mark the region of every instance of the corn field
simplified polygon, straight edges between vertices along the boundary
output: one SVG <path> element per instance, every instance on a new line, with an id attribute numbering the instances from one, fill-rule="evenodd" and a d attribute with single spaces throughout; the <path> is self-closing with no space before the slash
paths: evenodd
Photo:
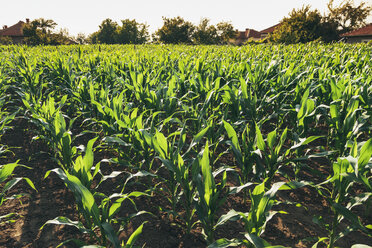
<path id="1" fill-rule="evenodd" d="M 26 242 L 0 238 L 1 247 L 135 247 L 350 247 L 372 247 L 372 47 L 365 44 L 357 45 L 334 44 L 324 45 L 314 43 L 301 45 L 264 45 L 237 47 L 221 46 L 164 46 L 160 45 L 128 46 L 102 45 L 49 47 L 0 46 L 0 233 L 11 229 L 21 221 L 31 204 L 36 208 L 44 209 L 39 199 L 44 183 L 65 191 L 69 200 L 53 206 L 61 212 L 35 227 L 35 235 Z M 55 243 L 31 243 L 55 225 L 68 231 Z M 169 228 L 167 238 L 161 240 L 148 236 L 166 224 Z M 15 133 L 22 131 L 20 142 L 15 144 Z M 53 189 L 43 195 L 52 198 Z"/>

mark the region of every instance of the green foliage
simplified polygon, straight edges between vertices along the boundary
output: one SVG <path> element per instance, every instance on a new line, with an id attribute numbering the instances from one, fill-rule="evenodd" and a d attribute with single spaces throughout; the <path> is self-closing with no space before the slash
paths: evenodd
<path id="1" fill-rule="evenodd" d="M 281 22 L 281 26 L 275 30 L 273 34 L 269 38 L 269 40 L 278 43 L 292 44 L 293 43 L 304 43 L 315 40 L 321 38 L 322 32 L 322 17 L 318 10 L 310 10 L 310 6 L 308 5 L 297 10 L 293 9 L 289 14 L 289 17 L 283 18 Z"/>
<path id="2" fill-rule="evenodd" d="M 332 166 L 332 173 L 328 180 L 321 184 L 316 186 L 320 194 L 324 196 L 331 207 L 333 214 L 333 220 L 331 224 L 329 224 L 320 216 L 316 216 L 313 221 L 323 227 L 328 231 L 329 236 L 321 239 L 321 242 L 329 241 L 327 247 L 331 248 L 335 247 L 335 243 L 337 240 L 355 230 L 360 230 L 372 236 L 372 232 L 369 223 L 366 225 L 362 223 L 359 216 L 351 210 L 355 207 L 362 205 L 370 200 L 372 196 L 371 175 L 370 175 L 372 148 L 372 139 L 369 139 L 366 143 L 358 144 L 355 139 L 354 143 L 350 149 L 350 155 L 346 157 L 340 157 Z M 366 192 L 356 195 L 351 194 L 353 185 L 357 183 L 364 186 L 367 190 Z M 347 228 L 340 229 L 340 223 L 346 220 L 349 224 Z M 327 183 L 331 185 L 330 189 L 322 185 Z"/>
<path id="3" fill-rule="evenodd" d="M 233 26 L 230 22 L 226 22 L 222 21 L 217 24 L 217 32 L 220 38 L 220 43 L 223 44 L 229 44 L 231 39 L 233 39 L 237 36 L 237 32 Z"/>
<path id="4" fill-rule="evenodd" d="M 71 44 L 72 41 L 69 36 L 67 32 L 62 30 L 58 33 L 54 33 L 53 31 L 57 25 L 53 20 L 49 19 L 40 18 L 32 21 L 32 22 L 25 24 L 23 28 L 23 32 L 25 36 L 24 42 L 29 45 L 38 45 L 42 44 L 47 45 L 62 45 Z"/>
<path id="5" fill-rule="evenodd" d="M 178 16 L 178 17 L 173 18 L 169 18 L 163 17 L 163 26 L 159 29 L 156 32 L 154 37 L 156 41 L 158 41 L 167 44 L 181 44 L 179 43 L 187 44 L 191 44 L 192 42 L 192 34 L 195 28 L 193 24 L 190 22 L 186 21 L 182 18 Z"/>
<path id="6" fill-rule="evenodd" d="M 108 18 L 103 21 L 99 27 L 99 30 L 91 35 L 90 38 L 91 43 L 96 44 L 96 43 L 103 44 L 142 44 L 147 42 L 148 38 L 148 27 L 146 24 L 138 23 L 134 18 L 133 20 L 127 19 L 121 21 L 122 25 L 121 26 L 117 23 Z"/>
<path id="7" fill-rule="evenodd" d="M 26 177 L 22 177 L 14 178 L 10 179 L 13 174 L 14 169 L 17 167 L 23 167 L 29 169 L 31 168 L 18 164 L 18 162 L 15 163 L 8 164 L 2 165 L 0 165 L 0 186 L 1 184 L 0 191 L 0 207 L 6 201 L 10 199 L 17 199 L 22 197 L 26 195 L 25 194 L 19 193 L 9 197 L 6 197 L 8 192 L 17 184 L 22 180 L 25 180 L 28 185 L 35 190 L 36 190 L 35 186 L 34 185 L 30 179 Z M 17 213 L 8 213 L 8 214 L 1 216 L 0 217 L 0 224 L 6 221 L 11 221 L 11 218 Z"/>
<path id="8" fill-rule="evenodd" d="M 372 6 L 365 2 L 360 2 L 359 5 L 355 5 L 353 0 L 346 0 L 341 2 L 339 6 L 334 6 L 334 0 L 329 0 L 328 7 L 329 13 L 326 17 L 328 21 L 336 23 L 338 32 L 343 33 L 348 32 L 361 27 L 366 24 L 366 20 L 372 10 Z"/>
<path id="9" fill-rule="evenodd" d="M 209 18 L 202 18 L 199 24 L 196 26 L 180 17 L 172 18 L 167 18 L 163 17 L 164 22 L 163 27 L 157 30 L 153 37 L 155 41 L 161 42 L 167 44 L 177 44 L 181 43 L 188 44 L 204 44 L 208 45 L 217 44 L 228 44 L 236 35 L 236 31 L 231 23 L 227 22 L 220 22 L 216 25 L 211 25 Z"/>
<path id="10" fill-rule="evenodd" d="M 148 30 L 148 26 L 144 24 L 140 23 L 138 23 L 134 18 L 133 20 L 125 19 L 126 20 L 122 20 L 122 26 L 118 28 L 117 41 L 117 43 L 122 44 L 142 44 L 147 42 L 149 37 Z"/>
<path id="11" fill-rule="evenodd" d="M 371 225 L 368 218 L 371 187 L 371 134 L 372 98 L 371 47 L 367 45 L 327 44 L 312 42 L 307 44 L 283 45 L 266 44 L 240 47 L 226 46 L 146 45 L 100 45 L 60 47 L 24 47 L 6 46 L 0 47 L 0 128 L 8 129 L 17 109 L 17 117 L 31 126 L 34 137 L 48 146 L 44 151 L 58 162 L 59 168 L 53 170 L 75 197 L 75 220 L 60 216 L 46 222 L 50 224 L 68 225 L 90 235 L 89 243 L 107 247 L 132 246 L 146 225 L 130 220 L 151 209 L 168 220 L 171 226 L 182 227 L 189 235 L 197 227 L 203 230 L 206 246 L 214 247 L 243 246 L 270 247 L 262 235 L 275 210 L 285 209 L 279 199 L 286 199 L 287 193 L 275 199 L 278 190 L 290 190 L 305 186 L 319 193 L 316 202 L 328 202 L 323 205 L 326 215 L 313 218 L 327 233 L 314 247 L 323 241 L 330 246 L 354 229 L 370 234 Z M 237 221 L 237 235 L 229 238 L 221 227 L 228 221 Z M 230 199 L 242 201 L 237 204 L 248 212 L 233 211 Z M 146 204 L 135 205 L 145 197 L 150 197 L 151 207 Z M 123 235 L 129 223 L 133 226 L 132 236 Z M 8 177 L 1 186 L 13 179 Z M 78 246 L 87 245 L 75 240 Z"/>
<path id="12" fill-rule="evenodd" d="M 355 6 L 352 0 L 345 0 L 338 6 L 333 5 L 334 0 L 330 0 L 328 7 L 329 13 L 323 16 L 322 16 L 318 10 L 310 10 L 310 5 L 304 6 L 299 10 L 294 9 L 290 12 L 288 17 L 283 18 L 281 22 L 281 26 L 272 33 L 269 37 L 269 41 L 277 43 L 293 44 L 294 43 L 305 43 L 311 41 L 321 40 L 326 42 L 330 42 L 338 40 L 340 34 L 359 28 L 366 24 L 366 20 L 372 10 L 372 6 L 368 6 L 365 2 L 361 2 L 359 5 Z"/>
<path id="13" fill-rule="evenodd" d="M 95 35 L 96 35 L 96 41 L 94 38 L 93 41 L 92 39 L 93 43 L 111 44 L 115 44 L 117 41 L 117 36 L 118 24 L 110 19 L 109 18 L 104 20 L 103 20 L 101 24 L 99 25 L 99 29 Z"/>
<path id="14" fill-rule="evenodd" d="M 210 20 L 206 18 L 201 19 L 201 20 L 199 25 L 195 27 L 195 30 L 192 35 L 193 41 L 196 44 L 218 44 L 219 42 L 219 38 L 217 32 L 217 30 L 215 26 L 209 24 Z"/>

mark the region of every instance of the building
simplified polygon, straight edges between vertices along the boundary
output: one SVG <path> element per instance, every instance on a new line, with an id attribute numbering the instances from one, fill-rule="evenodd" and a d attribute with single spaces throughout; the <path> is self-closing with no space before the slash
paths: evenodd
<path id="1" fill-rule="evenodd" d="M 244 31 L 238 31 L 238 35 L 237 36 L 233 42 L 236 45 L 241 45 L 245 43 L 249 40 L 260 40 L 261 35 L 259 34 L 261 33 L 253 29 L 248 29 L 248 28 Z"/>
<path id="2" fill-rule="evenodd" d="M 281 23 L 280 23 L 268 28 L 261 31 L 257 31 L 253 29 L 247 29 L 244 31 L 238 31 L 238 34 L 236 39 L 231 43 L 233 43 L 237 45 L 241 45 L 247 42 L 248 41 L 257 41 L 264 40 L 269 34 L 274 32 L 276 29 L 280 27 Z"/>
<path id="3" fill-rule="evenodd" d="M 369 24 L 363 27 L 350 32 L 345 33 L 341 35 L 343 41 L 347 43 L 358 43 L 363 42 L 368 43 L 366 42 L 372 41 L 372 23 Z"/>
<path id="4" fill-rule="evenodd" d="M 22 43 L 24 39 L 23 28 L 25 24 L 28 23 L 29 23 L 29 19 L 26 19 L 26 23 L 25 22 L 21 21 L 9 27 L 6 25 L 3 26 L 3 29 L 0 29 L 0 37 L 8 37 L 12 39 L 14 45 L 15 44 L 20 44 Z"/>
<path id="5" fill-rule="evenodd" d="M 282 25 L 281 24 L 280 22 L 279 24 L 277 24 L 261 31 L 260 32 L 261 37 L 259 38 L 264 39 L 268 36 L 268 35 L 272 33 L 278 28 Z"/>

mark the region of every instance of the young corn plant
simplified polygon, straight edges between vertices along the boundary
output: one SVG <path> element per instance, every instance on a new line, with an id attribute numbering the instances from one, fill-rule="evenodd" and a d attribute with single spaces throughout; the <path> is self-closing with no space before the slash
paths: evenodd
<path id="1" fill-rule="evenodd" d="M 331 248 L 336 247 L 336 241 L 342 237 L 355 230 L 360 230 L 372 237 L 372 223 L 368 223 L 367 225 L 363 225 L 358 215 L 351 211 L 356 206 L 362 205 L 370 200 L 372 196 L 371 176 L 372 160 L 371 162 L 372 150 L 372 139 L 370 139 L 362 145 L 357 143 L 356 140 L 350 150 L 350 155 L 347 157 L 341 157 L 337 159 L 337 162 L 334 162 L 332 168 L 333 172 L 329 179 L 323 183 L 315 186 L 320 194 L 324 196 L 331 208 L 333 215 L 333 220 L 331 224 L 327 224 L 321 216 L 314 218 L 314 222 L 325 228 L 328 232 L 328 237 L 319 238 L 319 241 L 313 247 L 317 247 L 318 243 L 327 243 L 327 247 Z M 365 187 L 366 192 L 356 195 L 353 192 L 353 185 L 357 183 Z M 342 227 L 345 222 L 347 223 L 347 227 L 340 231 Z M 330 187 L 323 187 L 324 184 L 330 185 Z"/>
<path id="2" fill-rule="evenodd" d="M 2 206 L 5 201 L 12 199 L 18 199 L 26 195 L 27 194 L 21 193 L 6 197 L 9 190 L 10 190 L 17 184 L 22 180 L 25 180 L 28 185 L 33 189 L 36 190 L 35 186 L 34 185 L 30 179 L 26 177 L 21 177 L 13 178 L 7 181 L 7 179 L 11 178 L 13 174 L 14 169 L 19 166 L 29 169 L 32 169 L 26 166 L 22 165 L 21 165 L 16 162 L 14 163 L 7 164 L 3 165 L 0 165 L 0 185 L 4 185 L 0 188 L 0 207 Z M 12 218 L 17 214 L 15 213 L 8 213 L 8 214 L 1 216 L 0 217 L 0 224 L 6 221 L 7 222 L 15 221 L 10 218 Z M 6 180 L 7 182 L 5 183 Z"/>
<path id="3" fill-rule="evenodd" d="M 133 243 L 142 230 L 143 224 L 132 234 L 126 245 L 121 245 L 117 234 L 112 226 L 112 222 L 114 219 L 114 214 L 118 212 L 123 200 L 142 195 L 135 192 L 128 194 L 115 194 L 102 201 L 102 206 L 98 206 L 93 195 L 82 183 L 78 178 L 59 168 L 47 172 L 46 177 L 52 172 L 56 173 L 64 182 L 67 187 L 71 190 L 75 198 L 78 208 L 79 213 L 83 216 L 84 222 L 80 221 L 74 221 L 62 216 L 56 218 L 48 221 L 40 228 L 43 229 L 46 224 L 67 225 L 75 227 L 82 233 L 87 233 L 101 245 L 107 247 L 109 241 L 115 248 L 122 247 L 131 247 Z M 73 241 L 76 243 L 83 243 L 76 240 L 69 240 L 63 243 Z M 110 206 L 108 205 L 113 199 L 117 199 Z M 97 234 L 96 229 L 98 229 L 101 235 Z"/>
<path id="4" fill-rule="evenodd" d="M 337 152 L 339 156 L 344 156 L 347 148 L 347 142 L 356 138 L 360 135 L 362 130 L 369 117 L 361 114 L 364 110 L 359 107 L 359 95 L 355 95 L 348 99 L 338 99 L 331 102 L 329 112 L 330 116 L 329 121 L 330 130 L 329 139 L 328 143 L 332 142 L 331 144 Z"/>
<path id="5" fill-rule="evenodd" d="M 108 197 L 96 190 L 102 181 L 119 175 L 115 172 L 111 175 L 102 177 L 95 188 L 91 187 L 94 179 L 100 172 L 100 162 L 93 167 L 94 158 L 93 147 L 96 137 L 88 142 L 84 156 L 78 156 L 73 163 L 71 170 L 65 170 L 58 168 L 47 172 L 46 177 L 52 172 L 56 173 L 64 182 L 67 187 L 71 190 L 74 195 L 77 204 L 77 208 L 84 221 L 74 221 L 62 216 L 56 218 L 45 223 L 43 227 L 47 224 L 70 225 L 76 227 L 83 233 L 87 233 L 101 245 L 107 246 L 109 241 L 115 247 L 132 247 L 139 234 L 142 232 L 143 224 L 134 232 L 127 242 L 120 243 L 118 236 L 118 232 L 123 231 L 123 226 L 116 232 L 112 226 L 113 223 L 118 223 L 127 224 L 131 218 L 144 213 L 142 210 L 127 218 L 116 218 L 116 216 L 122 206 L 123 202 L 127 200 L 135 206 L 132 198 L 147 195 L 141 192 L 131 192 L 126 194 L 122 193 L 114 193 Z M 63 243 L 73 241 L 81 245 L 81 242 L 76 240 L 69 240 Z M 95 198 L 102 198 L 100 205 Z M 101 236 L 97 235 L 96 229 L 99 229 Z"/>
<path id="6" fill-rule="evenodd" d="M 59 159 L 59 163 L 63 169 L 69 169 L 72 165 L 72 161 L 77 149 L 71 146 L 72 138 L 69 126 L 72 126 L 74 120 L 71 120 L 68 127 L 64 116 L 61 112 L 61 109 L 65 104 L 67 100 L 67 95 L 62 98 L 56 107 L 55 99 L 51 96 L 42 104 L 38 102 L 28 94 L 25 94 L 25 98 L 23 102 L 25 106 L 30 112 L 30 121 L 36 125 L 39 129 L 40 135 L 36 138 L 40 138 L 46 141 L 48 145 L 56 154 L 56 159 Z"/>
<path id="7" fill-rule="evenodd" d="M 227 122 L 223 120 L 224 127 L 227 133 L 229 140 L 226 142 L 231 146 L 237 165 L 240 170 L 240 184 L 244 185 L 249 182 L 253 179 L 259 180 L 259 178 L 255 177 L 255 163 L 258 158 L 256 152 L 257 148 L 253 138 L 251 136 L 251 130 L 249 129 L 249 125 L 247 125 L 243 132 L 241 136 L 241 145 L 240 145 L 238 136 L 236 132 L 232 126 Z M 247 192 L 246 190 L 243 191 L 244 195 L 243 200 L 244 202 L 247 196 Z"/>
<path id="8" fill-rule="evenodd" d="M 274 205 L 278 203 L 278 202 L 275 198 L 278 191 L 283 190 L 290 190 L 302 187 L 308 184 L 294 181 L 288 183 L 282 182 L 274 183 L 268 191 L 265 187 L 267 179 L 255 186 L 253 190 L 249 192 L 251 203 L 250 209 L 248 213 L 238 212 L 233 209 L 226 214 L 221 216 L 216 224 L 217 226 L 225 224 L 228 221 L 235 221 L 240 220 L 243 222 L 245 231 L 244 235 L 245 239 L 235 239 L 229 240 L 225 238 L 219 239 L 212 244 L 207 248 L 219 248 L 243 245 L 246 247 L 276 247 L 280 248 L 285 246 L 272 246 L 266 241 L 260 237 L 265 231 L 265 227 L 272 217 L 278 213 L 287 214 L 285 211 L 275 211 L 271 210 Z M 251 182 L 250 186 L 256 184 Z"/>
<path id="9" fill-rule="evenodd" d="M 291 153 L 304 146 L 321 137 L 322 136 L 312 136 L 305 138 L 301 138 L 296 141 L 289 147 L 283 147 L 287 139 L 287 135 L 288 131 L 286 127 L 283 132 L 279 137 L 277 129 L 267 134 L 266 143 L 259 128 L 256 124 L 256 137 L 255 141 L 258 149 L 255 152 L 259 157 L 257 161 L 256 168 L 256 172 L 259 177 L 263 179 L 267 179 L 267 185 L 271 185 L 271 182 L 275 175 L 281 168 L 284 165 L 296 159 L 290 157 Z"/>
<path id="10" fill-rule="evenodd" d="M 209 159 L 210 156 L 209 151 L 209 143 L 207 141 L 201 158 L 194 164 L 193 173 L 193 181 L 197 188 L 198 193 L 194 202 L 197 215 L 203 229 L 203 234 L 208 245 L 213 243 L 215 240 L 215 229 L 220 225 L 216 221 L 218 211 L 225 202 L 229 190 L 226 186 L 227 178 L 227 170 L 223 168 L 212 174 L 212 166 Z M 215 177 L 216 177 L 222 173 L 222 179 L 220 183 L 216 183 Z"/>
<path id="11" fill-rule="evenodd" d="M 169 195 L 168 199 L 172 207 L 171 213 L 175 216 L 178 216 L 177 205 L 180 201 L 185 210 L 184 216 L 179 216 L 185 221 L 186 231 L 189 234 L 193 225 L 192 219 L 194 214 L 194 209 L 192 204 L 195 193 L 195 188 L 192 182 L 190 172 L 190 166 L 186 164 L 181 155 L 181 152 L 184 146 L 186 138 L 185 128 L 184 128 L 179 132 L 173 132 L 168 138 L 170 141 L 160 132 L 156 130 L 155 136 L 142 129 L 142 135 L 148 144 L 155 152 L 159 156 L 155 157 L 159 159 L 167 170 L 169 177 L 167 178 L 160 178 L 166 186 L 167 191 Z M 202 135 L 199 136 L 197 142 L 204 136 Z"/>

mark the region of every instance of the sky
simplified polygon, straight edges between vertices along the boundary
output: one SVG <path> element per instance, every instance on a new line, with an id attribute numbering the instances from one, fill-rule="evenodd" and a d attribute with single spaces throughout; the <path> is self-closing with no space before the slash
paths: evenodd
<path id="1" fill-rule="evenodd" d="M 0 28 L 4 25 L 10 26 L 21 20 L 25 21 L 26 17 L 31 20 L 42 17 L 46 19 L 53 19 L 58 25 L 56 28 L 57 31 L 62 28 L 67 29 L 71 35 L 76 35 L 79 33 L 83 33 L 87 35 L 98 30 L 100 24 L 104 19 L 109 18 L 119 23 L 125 19 L 135 19 L 139 22 L 149 24 L 149 30 L 151 34 L 163 25 L 162 17 L 172 17 L 181 16 L 186 20 L 198 24 L 202 18 L 209 18 L 212 24 L 216 24 L 221 21 L 228 21 L 232 23 L 235 28 L 242 31 L 248 28 L 252 28 L 258 31 L 265 29 L 276 24 L 294 8 L 300 8 L 304 5 L 310 4 L 313 9 L 318 9 L 322 14 L 326 13 L 328 0 L 315 0 L 311 1 L 297 0 L 185 0 L 181 1 L 175 0 L 132 0 L 130 1 L 122 0 L 30 0 L 0 0 Z M 363 0 L 367 3 L 372 6 L 372 0 Z M 372 22 L 372 16 L 368 16 L 367 22 Z M 334 0 L 335 4 L 341 3 L 341 0 Z M 357 5 L 362 0 L 354 0 Z"/>

